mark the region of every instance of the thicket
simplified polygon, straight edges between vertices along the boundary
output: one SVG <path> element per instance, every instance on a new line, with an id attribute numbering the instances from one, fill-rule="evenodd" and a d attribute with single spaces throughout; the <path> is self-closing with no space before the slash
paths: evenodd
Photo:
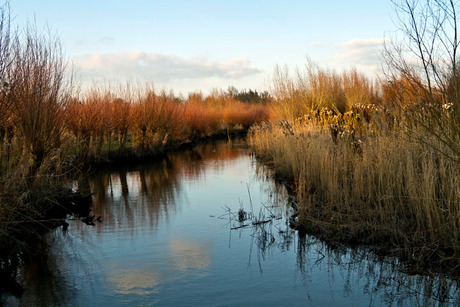
<path id="1" fill-rule="evenodd" d="M 215 92 L 205 97 L 200 93 L 190 93 L 187 99 L 178 99 L 173 93 L 157 92 L 151 87 L 133 89 L 129 84 L 114 90 L 99 90 L 95 89 L 79 98 L 72 98 L 65 108 L 66 121 L 64 126 L 76 148 L 77 159 L 90 160 L 104 155 L 108 152 L 115 150 L 121 152 L 130 149 L 131 153 L 155 151 L 165 147 L 176 145 L 217 134 L 228 133 L 236 129 L 247 130 L 252 124 L 261 122 L 268 119 L 268 108 L 261 104 L 246 104 L 236 100 L 224 93 Z"/>

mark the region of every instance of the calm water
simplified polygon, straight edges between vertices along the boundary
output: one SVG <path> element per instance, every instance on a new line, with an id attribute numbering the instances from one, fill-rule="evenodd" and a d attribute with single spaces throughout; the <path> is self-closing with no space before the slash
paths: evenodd
<path id="1" fill-rule="evenodd" d="M 286 216 L 292 213 L 283 187 L 273 181 L 269 170 L 255 160 L 248 149 L 237 143 L 220 142 L 196 147 L 192 150 L 171 154 L 167 158 L 144 165 L 102 173 L 78 184 L 76 188 L 93 193 L 93 213 L 103 218 L 102 222 L 90 227 L 77 220 L 71 221 L 67 233 L 58 228 L 48 236 L 43 252 L 33 264 L 28 264 L 21 270 L 21 282 L 27 288 L 22 298 L 6 297 L 3 302 L 7 305 L 122 306 L 365 306 L 388 306 L 439 305 L 443 300 L 447 305 L 459 303 L 457 284 L 441 277 L 408 276 L 396 270 L 397 260 L 380 259 L 363 250 L 332 249 L 312 237 L 300 235 L 287 227 Z M 272 220 L 262 225 L 231 229 L 241 226 L 237 213 L 241 207 L 254 220 Z M 249 219 L 242 224 L 252 224 Z"/>

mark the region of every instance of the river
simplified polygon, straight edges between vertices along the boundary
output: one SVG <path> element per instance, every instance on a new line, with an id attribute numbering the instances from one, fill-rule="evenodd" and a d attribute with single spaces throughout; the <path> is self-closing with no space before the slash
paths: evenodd
<path id="1" fill-rule="evenodd" d="M 25 264 L 20 270 L 19 280 L 26 290 L 21 298 L 6 295 L 1 302 L 6 305 L 41 306 L 302 306 L 380 306 L 451 305 L 460 304 L 458 284 L 442 276 L 407 275 L 399 271 L 397 259 L 378 257 L 364 248 L 354 249 L 338 246 L 329 246 L 314 237 L 300 234 L 289 228 L 287 218 L 292 212 L 284 186 L 275 182 L 270 170 L 256 159 L 243 141 L 220 141 L 173 153 L 147 164 L 132 166 L 128 165 L 104 172 L 76 183 L 74 188 L 93 193 L 93 214 L 102 218 L 91 227 L 76 219 L 70 221 L 66 232 L 60 227 L 49 233 L 40 253 L 33 262 Z"/>

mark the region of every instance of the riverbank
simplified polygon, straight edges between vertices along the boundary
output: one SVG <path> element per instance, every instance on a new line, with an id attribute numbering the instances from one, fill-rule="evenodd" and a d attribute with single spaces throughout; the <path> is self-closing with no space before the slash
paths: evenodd
<path id="1" fill-rule="evenodd" d="M 161 157 L 171 152 L 189 149 L 200 144 L 220 140 L 239 138 L 245 138 L 249 130 L 241 128 L 239 129 L 221 130 L 209 135 L 201 136 L 191 139 L 162 145 L 150 148 L 144 148 L 132 147 L 126 148 L 122 151 L 118 150 L 113 150 L 104 152 L 82 163 L 80 168 L 88 172 L 94 172 L 103 169 L 116 168 L 119 166 L 134 165 L 145 162 L 149 162 L 156 158 Z"/>
<path id="2" fill-rule="evenodd" d="M 2 205 L 0 211 L 1 220 L 0 237 L 0 292 L 8 292 L 20 297 L 24 289 L 17 281 L 18 266 L 33 262 L 37 254 L 41 253 L 43 236 L 54 228 L 61 227 L 65 232 L 69 224 L 65 220 L 71 217 L 88 223 L 91 216 L 91 195 L 84 195 L 64 185 L 42 183 L 31 186 L 17 186 L 8 190 L 8 194 L 3 191 L 0 200 Z"/>
<path id="3" fill-rule="evenodd" d="M 398 134 L 351 134 L 345 131 L 337 135 L 327 126 L 305 118 L 294 122 L 282 121 L 257 126 L 250 133 L 250 142 L 257 154 L 269 163 L 281 178 L 287 178 L 292 184 L 292 189 L 299 203 L 299 221 L 303 230 L 331 243 L 371 246 L 378 254 L 398 256 L 408 272 L 427 274 L 441 272 L 457 279 L 460 275 L 460 248 L 459 244 L 460 192 L 458 188 L 459 177 L 456 163 L 428 145 L 412 141 Z"/>

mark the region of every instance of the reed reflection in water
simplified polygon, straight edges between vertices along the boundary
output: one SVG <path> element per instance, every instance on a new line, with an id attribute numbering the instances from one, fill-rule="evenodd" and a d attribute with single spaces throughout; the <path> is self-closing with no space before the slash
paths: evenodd
<path id="1" fill-rule="evenodd" d="M 148 164 L 121 168 L 100 173 L 89 179 L 78 182 L 78 189 L 93 193 L 93 214 L 102 216 L 102 222 L 90 227 L 78 221 L 72 221 L 66 234 L 60 228 L 50 234 L 42 255 L 33 264 L 25 265 L 21 272 L 26 291 L 21 299 L 7 297 L 3 303 L 30 305 L 143 305 L 176 306 L 192 305 L 209 306 L 224 305 L 313 306 L 426 305 L 460 304 L 457 282 L 442 277 L 412 276 L 400 272 L 397 259 L 381 259 L 365 249 L 349 249 L 339 246 L 330 246 L 313 237 L 291 230 L 286 219 L 291 213 L 283 185 L 275 182 L 269 169 L 254 158 L 244 143 L 220 143 L 201 145 L 193 149 L 167 155 Z M 232 230 L 239 222 L 231 219 L 231 211 L 236 212 L 242 208 L 260 219 L 272 216 L 271 222 Z"/>

